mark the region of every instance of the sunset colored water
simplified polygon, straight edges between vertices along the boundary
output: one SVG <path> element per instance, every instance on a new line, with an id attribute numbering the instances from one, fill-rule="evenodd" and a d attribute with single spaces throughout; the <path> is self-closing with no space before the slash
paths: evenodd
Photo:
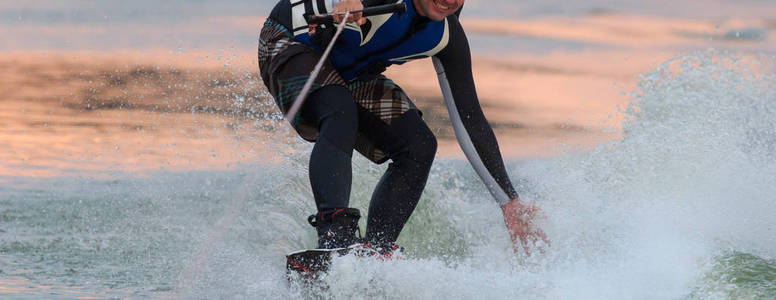
<path id="1" fill-rule="evenodd" d="M 440 140 L 440 151 L 421 203 L 399 241 L 407 250 L 407 260 L 379 263 L 345 256 L 326 280 L 333 289 L 319 292 L 330 298 L 606 298 L 776 298 L 776 202 L 773 198 L 776 174 L 776 79 L 776 3 L 769 1 L 487 1 L 467 0 L 461 19 L 472 46 L 475 78 L 482 106 L 497 135 L 511 176 L 523 198 L 544 208 L 543 225 L 554 245 L 546 254 L 528 258 L 512 253 L 497 207 L 464 159 L 454 138 L 430 60 L 393 67 L 386 73 L 409 93 Z M 275 1 L 56 1 L 0 2 L 0 209 L 0 298 L 301 298 L 306 294 L 284 280 L 284 254 L 314 245 L 315 237 L 305 218 L 315 209 L 305 171 L 311 145 L 299 139 L 282 119 L 257 74 L 256 49 L 258 30 Z M 364 209 L 384 166 L 374 166 L 357 156 L 351 205 Z"/>

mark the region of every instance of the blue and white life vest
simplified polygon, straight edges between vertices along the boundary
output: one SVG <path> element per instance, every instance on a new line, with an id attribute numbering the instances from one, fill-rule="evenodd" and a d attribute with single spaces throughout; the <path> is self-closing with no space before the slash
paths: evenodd
<path id="1" fill-rule="evenodd" d="M 333 48 L 329 59 L 345 80 L 349 81 L 361 75 L 379 73 L 390 65 L 401 64 L 411 60 L 434 56 L 445 48 L 449 42 L 450 30 L 447 19 L 437 22 L 418 15 L 416 11 L 412 0 L 404 1 L 407 6 L 407 12 L 400 14 L 396 13 L 366 17 L 367 21 L 362 27 L 354 23 L 346 24 L 346 28 Z M 332 11 L 331 0 L 289 0 L 291 8 L 292 30 L 296 40 L 313 47 L 320 48 L 312 40 L 304 14 L 325 14 Z"/>

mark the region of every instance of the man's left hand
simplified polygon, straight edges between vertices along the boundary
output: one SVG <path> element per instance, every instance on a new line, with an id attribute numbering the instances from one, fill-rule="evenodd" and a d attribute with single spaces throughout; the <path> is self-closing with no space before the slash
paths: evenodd
<path id="1" fill-rule="evenodd" d="M 501 207 L 506 225 L 511 237 L 513 249 L 517 252 L 519 251 L 518 240 L 527 255 L 531 255 L 532 246 L 538 248 L 543 254 L 545 245 L 549 246 L 550 243 L 546 235 L 541 229 L 536 226 L 534 222 L 540 211 L 538 207 L 532 204 L 522 203 L 518 197 L 510 202 Z"/>
<path id="2" fill-rule="evenodd" d="M 360 0 L 341 0 L 334 5 L 333 12 L 334 16 L 333 17 L 335 23 L 341 23 L 345 12 L 362 10 L 364 7 Z M 361 12 L 357 12 L 349 15 L 347 22 L 356 22 L 359 26 L 366 23 L 367 19 L 363 17 Z"/>

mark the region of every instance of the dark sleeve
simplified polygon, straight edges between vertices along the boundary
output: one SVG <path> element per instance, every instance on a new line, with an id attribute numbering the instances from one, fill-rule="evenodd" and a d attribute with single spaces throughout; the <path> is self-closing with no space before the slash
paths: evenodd
<path id="1" fill-rule="evenodd" d="M 446 48 L 436 55 L 441 61 L 450 84 L 456 107 L 461 117 L 464 126 L 469 135 L 476 150 L 483 163 L 495 180 L 511 199 L 515 199 L 518 195 L 509 178 L 499 149 L 497 139 L 482 110 L 477 96 L 472 73 L 470 48 L 465 34 L 456 15 L 448 17 L 450 29 L 450 39 Z"/>

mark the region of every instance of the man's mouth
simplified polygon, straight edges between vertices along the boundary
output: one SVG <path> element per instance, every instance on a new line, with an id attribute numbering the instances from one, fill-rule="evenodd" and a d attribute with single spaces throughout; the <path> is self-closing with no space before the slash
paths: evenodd
<path id="1" fill-rule="evenodd" d="M 440 3 L 436 0 L 435 0 L 431 2 L 439 9 L 444 11 L 449 9 L 449 7 L 444 5 Z"/>

